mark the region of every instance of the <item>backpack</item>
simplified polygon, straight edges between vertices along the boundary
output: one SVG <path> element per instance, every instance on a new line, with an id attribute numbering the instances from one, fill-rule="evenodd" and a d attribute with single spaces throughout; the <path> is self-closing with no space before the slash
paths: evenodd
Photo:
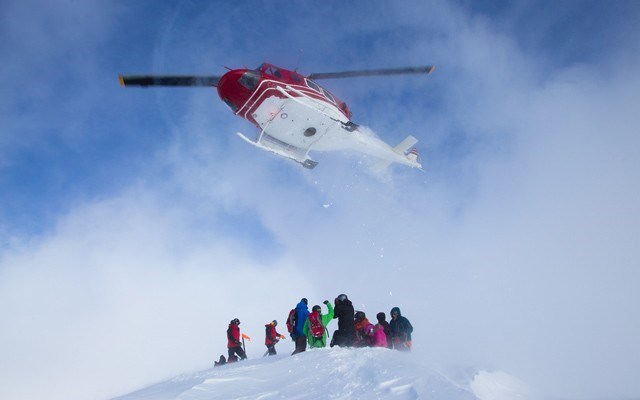
<path id="1" fill-rule="evenodd" d="M 308 318 L 309 320 L 309 325 L 311 333 L 314 338 L 319 339 L 323 337 L 325 329 L 321 322 L 319 313 L 315 312 L 310 313 Z"/>
<path id="2" fill-rule="evenodd" d="M 274 339 L 275 338 L 271 337 L 270 326 L 268 325 L 265 326 L 266 331 L 265 332 L 265 336 L 267 341 L 273 341 Z"/>
<path id="3" fill-rule="evenodd" d="M 232 331 L 230 326 L 227 330 L 227 337 L 229 341 L 235 343 L 236 341 L 234 337 L 233 336 Z"/>
<path id="4" fill-rule="evenodd" d="M 291 333 L 293 330 L 296 324 L 297 320 L 297 314 L 295 309 L 291 309 L 288 315 L 287 321 L 286 323 L 288 332 Z"/>
<path id="5" fill-rule="evenodd" d="M 221 366 L 226 364 L 226 360 L 224 356 L 222 355 L 221 354 L 219 361 L 215 361 L 214 363 L 214 367 Z"/>

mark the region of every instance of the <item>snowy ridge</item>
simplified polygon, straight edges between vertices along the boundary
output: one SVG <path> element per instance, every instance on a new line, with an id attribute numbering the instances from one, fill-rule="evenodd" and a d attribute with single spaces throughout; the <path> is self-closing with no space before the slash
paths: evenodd
<path id="1" fill-rule="evenodd" d="M 158 400 L 267 399 L 401 399 L 476 400 L 481 398 L 474 395 L 468 383 L 458 385 L 437 372 L 421 364 L 414 354 L 397 352 L 379 348 L 353 349 L 334 348 L 330 349 L 315 349 L 293 356 L 282 354 L 271 357 L 254 359 L 207 370 L 192 374 L 183 375 L 118 398 L 118 400 L 141 400 L 154 399 Z"/>

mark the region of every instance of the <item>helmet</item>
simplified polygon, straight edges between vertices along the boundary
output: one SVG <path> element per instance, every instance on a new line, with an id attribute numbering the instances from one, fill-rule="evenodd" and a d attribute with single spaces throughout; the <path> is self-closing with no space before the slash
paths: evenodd
<path id="1" fill-rule="evenodd" d="M 232 320 L 231 323 L 237 325 L 241 324 L 240 323 L 240 320 L 237 318 L 236 318 Z"/>
<path id="2" fill-rule="evenodd" d="M 365 313 L 362 311 L 357 311 L 355 314 L 355 320 L 360 321 L 365 319 L 366 317 Z"/>
<path id="3" fill-rule="evenodd" d="M 277 325 L 277 321 L 275 320 L 273 320 L 272 323 L 275 327 Z"/>
<path id="4" fill-rule="evenodd" d="M 318 305 L 314 305 L 312 308 L 312 312 L 316 312 L 316 311 L 320 313 L 321 311 L 321 307 Z"/>
<path id="5" fill-rule="evenodd" d="M 340 302 L 347 300 L 348 300 L 348 298 L 346 294 L 340 294 L 337 298 L 337 300 L 342 301 Z"/>
<path id="6" fill-rule="evenodd" d="M 306 298 L 302 298 L 301 301 L 302 302 L 306 304 L 308 304 L 308 300 Z"/>

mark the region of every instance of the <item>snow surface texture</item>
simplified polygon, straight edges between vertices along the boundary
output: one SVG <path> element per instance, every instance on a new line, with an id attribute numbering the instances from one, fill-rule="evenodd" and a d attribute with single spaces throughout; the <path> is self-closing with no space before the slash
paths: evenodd
<path id="1" fill-rule="evenodd" d="M 116 400 L 164 400 L 263 399 L 415 399 L 454 400 L 522 400 L 530 398 L 526 386 L 513 377 L 501 372 L 490 373 L 485 371 L 477 373 L 471 382 L 454 382 L 439 372 L 422 365 L 414 354 L 398 352 L 380 348 L 354 349 L 313 349 L 291 357 L 288 353 L 270 357 L 253 359 L 180 376 L 121 397 Z"/>

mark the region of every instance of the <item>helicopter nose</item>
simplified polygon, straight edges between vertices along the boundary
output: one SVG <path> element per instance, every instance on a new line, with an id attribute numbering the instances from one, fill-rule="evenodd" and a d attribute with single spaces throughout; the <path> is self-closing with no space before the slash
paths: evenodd
<path id="1" fill-rule="evenodd" d="M 243 69 L 238 70 L 232 70 L 228 72 L 221 77 L 217 87 L 218 93 L 223 102 L 228 105 L 235 114 L 241 107 L 247 102 L 259 84 L 260 79 L 260 75 L 258 71 Z"/>

